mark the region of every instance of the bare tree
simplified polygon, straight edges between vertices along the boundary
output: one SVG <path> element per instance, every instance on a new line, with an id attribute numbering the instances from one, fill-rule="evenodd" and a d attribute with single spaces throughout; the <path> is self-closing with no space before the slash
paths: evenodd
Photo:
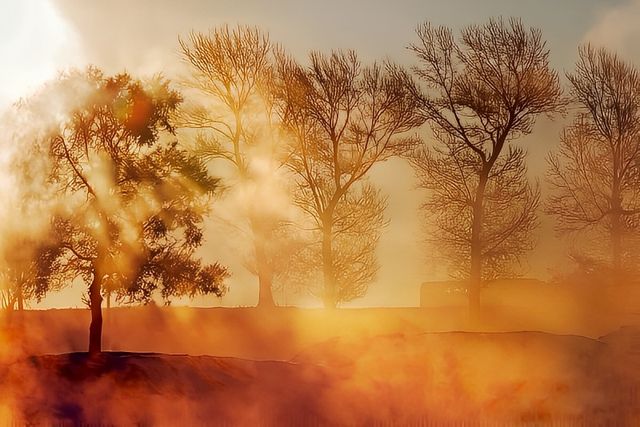
<path id="1" fill-rule="evenodd" d="M 200 130 L 197 139 L 197 153 L 204 159 L 226 161 L 234 168 L 238 180 L 231 185 L 249 193 L 247 211 L 242 213 L 248 220 L 254 251 L 254 260 L 249 262 L 250 270 L 257 274 L 259 283 L 258 306 L 267 307 L 275 306 L 272 293 L 273 267 L 271 259 L 275 256 L 269 252 L 274 231 L 280 225 L 280 213 L 268 208 L 273 189 L 265 187 L 271 182 L 282 162 L 279 153 L 270 87 L 272 83 L 273 47 L 268 36 L 256 28 L 240 26 L 232 29 L 225 26 L 211 30 L 208 34 L 191 33 L 187 39 L 179 39 L 183 56 L 191 68 L 191 75 L 185 84 L 202 94 L 202 103 L 185 110 L 182 126 Z"/>
<path id="2" fill-rule="evenodd" d="M 471 266 L 471 229 L 475 191 L 478 185 L 481 166 L 476 157 L 467 152 L 460 152 L 458 143 L 452 139 L 438 142 L 443 145 L 416 151 L 411 158 L 418 178 L 418 186 L 428 191 L 428 200 L 421 206 L 430 223 L 428 242 L 436 248 L 449 266 L 451 275 L 460 280 L 468 279 Z M 536 244 L 532 232 L 538 224 L 536 212 L 539 204 L 540 194 L 538 186 L 531 186 L 526 175 L 525 152 L 518 147 L 509 147 L 503 157 L 497 160 L 488 177 L 483 196 L 483 212 L 480 237 L 481 251 L 481 278 L 483 282 L 502 277 L 510 277 L 516 274 L 514 267 L 518 267 L 521 257 Z"/>
<path id="3" fill-rule="evenodd" d="M 581 109 L 574 123 L 566 128 L 561 137 L 559 150 L 548 157 L 549 171 L 547 176 L 554 192 L 548 203 L 548 211 L 558 219 L 559 232 L 579 236 L 602 237 L 597 239 L 599 249 L 608 248 L 612 270 L 618 275 L 624 270 L 623 263 L 633 255 L 640 225 L 640 76 L 636 68 L 606 50 L 586 46 L 580 48 L 575 72 L 566 74 L 572 86 L 571 93 Z"/>
<path id="4" fill-rule="evenodd" d="M 439 225 L 447 247 L 453 246 L 469 260 L 469 301 L 471 310 L 476 312 L 479 307 L 484 265 L 500 271 L 499 264 L 516 259 L 531 243 L 525 238 L 519 246 L 517 235 L 530 230 L 535 220 L 532 212 L 538 204 L 538 193 L 526 184 L 523 150 L 511 146 L 512 142 L 531 132 L 536 119 L 541 114 L 551 115 L 563 106 L 558 75 L 549 67 L 549 54 L 539 30 L 525 28 L 519 20 L 490 19 L 486 24 L 468 26 L 462 30 L 460 39 L 456 40 L 449 28 L 424 23 L 416 30 L 420 42 L 409 47 L 420 59 L 415 71 L 425 84 L 425 93 L 419 95 L 422 113 L 431 125 L 437 148 L 417 155 L 414 163 L 425 187 L 437 190 L 431 208 L 448 208 L 448 198 L 458 207 L 458 217 L 445 213 Z M 433 166 L 438 170 L 430 171 L 425 169 Z M 513 204 L 508 203 L 510 197 L 515 197 Z M 508 192 L 501 195 L 502 187 Z M 447 182 L 434 182 L 441 178 Z M 503 213 L 499 209 L 510 208 Z"/>
<path id="5" fill-rule="evenodd" d="M 415 91 L 414 82 L 406 71 L 390 63 L 362 68 L 354 52 L 337 52 L 327 55 L 313 52 L 310 56 L 310 64 L 306 69 L 282 54 L 278 60 L 279 91 L 278 96 L 281 119 L 293 143 L 288 166 L 297 178 L 297 188 L 294 193 L 295 203 L 310 219 L 317 236 L 318 252 L 322 260 L 323 300 L 327 308 L 363 295 L 376 273 L 375 248 L 385 221 L 383 215 L 387 200 L 367 181 L 367 174 L 378 163 L 413 150 L 419 139 L 407 133 L 423 122 L 418 112 L 418 100 L 412 95 Z"/>

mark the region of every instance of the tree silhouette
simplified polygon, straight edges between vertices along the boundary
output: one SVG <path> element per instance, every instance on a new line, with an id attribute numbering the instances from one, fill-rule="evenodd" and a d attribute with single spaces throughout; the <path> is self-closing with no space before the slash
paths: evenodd
<path id="1" fill-rule="evenodd" d="M 0 306 L 12 311 L 16 309 L 21 312 L 30 301 L 40 302 L 47 293 L 58 290 L 67 284 L 71 279 L 59 258 L 61 238 L 53 231 L 48 215 L 50 204 L 43 190 L 43 181 L 46 175 L 47 151 L 42 142 L 42 130 L 48 126 L 39 122 L 38 108 L 25 101 L 14 106 L 13 112 L 22 118 L 23 132 L 11 135 L 11 141 L 22 149 L 12 155 L 10 164 L 6 168 L 6 172 L 10 177 L 12 191 L 5 200 L 11 205 L 11 215 L 4 218 L 2 234 L 4 239 L 0 247 Z M 38 95 L 39 101 L 54 94 L 47 93 Z M 52 276 L 53 272 L 58 272 L 54 280 Z"/>
<path id="2" fill-rule="evenodd" d="M 146 83 L 136 80 L 127 74 L 105 77 L 98 69 L 88 69 L 85 74 L 66 76 L 64 83 L 85 96 L 76 108 L 72 109 L 49 139 L 51 166 L 49 180 L 52 187 L 64 201 L 64 207 L 56 213 L 52 224 L 56 235 L 61 237 L 59 263 L 88 285 L 92 319 L 89 337 L 89 353 L 101 352 L 102 316 L 102 294 L 107 287 L 121 298 L 131 301 L 149 301 L 157 288 L 165 300 L 175 295 L 222 294 L 225 288 L 222 282 L 228 273 L 219 264 L 205 265 L 192 255 L 202 242 L 201 224 L 208 200 L 218 186 L 218 181 L 210 176 L 202 162 L 185 152 L 171 137 L 173 133 L 172 116 L 181 100 L 179 94 L 169 88 L 168 82 L 158 77 Z M 53 279 L 64 270 L 57 270 L 48 277 Z"/>
<path id="3" fill-rule="evenodd" d="M 306 69 L 284 55 L 278 55 L 278 110 L 292 143 L 288 166 L 297 178 L 297 187 L 294 193 L 294 202 L 310 218 L 317 237 L 317 250 L 322 261 L 323 297 L 325 306 L 330 307 L 363 295 L 376 273 L 375 248 L 385 221 L 383 217 L 386 201 L 367 179 L 367 175 L 373 166 L 392 157 L 408 152 L 416 146 L 418 139 L 406 133 L 423 122 L 418 114 L 418 103 L 412 93 L 416 90 L 409 74 L 399 67 L 389 63 L 382 66 L 378 64 L 362 68 L 354 52 L 337 52 L 327 55 L 313 52 L 310 56 L 310 64 Z"/>
<path id="4" fill-rule="evenodd" d="M 451 140 L 438 142 L 442 145 L 414 152 L 411 161 L 415 168 L 419 187 L 428 191 L 429 196 L 422 208 L 431 225 L 428 240 L 439 252 L 449 266 L 451 275 L 460 280 L 468 280 L 471 263 L 471 239 L 472 207 L 482 165 L 475 156 L 460 152 L 457 142 Z M 497 160 L 489 174 L 483 196 L 483 212 L 480 236 L 481 254 L 481 280 L 485 281 L 515 275 L 514 268 L 525 253 L 534 247 L 535 240 L 532 234 L 538 223 L 536 213 L 540 199 L 539 187 L 530 185 L 526 173 L 525 152 L 518 147 L 510 147 L 505 154 Z"/>
<path id="5" fill-rule="evenodd" d="M 521 149 L 512 145 L 514 140 L 530 133 L 537 117 L 542 114 L 551 114 L 560 109 L 563 104 L 558 76 L 549 66 L 549 54 L 539 30 L 525 28 L 519 20 L 490 19 L 486 24 L 469 26 L 463 29 L 459 40 L 455 39 L 450 29 L 425 23 L 417 28 L 419 43 L 409 46 L 420 60 L 415 72 L 425 84 L 425 93 L 419 95 L 422 113 L 431 125 L 436 143 L 436 148 L 419 150 L 413 162 L 424 187 L 436 192 L 427 208 L 447 210 L 434 213 L 445 251 L 464 254 L 466 275 L 470 280 L 469 295 L 470 309 L 476 313 L 480 303 L 480 290 L 483 276 L 490 277 L 518 258 L 532 244 L 528 236 L 535 223 L 534 211 L 538 203 L 538 192 L 527 184 L 525 174 L 525 155 Z"/>
<path id="6" fill-rule="evenodd" d="M 575 72 L 567 74 L 571 87 L 571 94 L 581 110 L 575 121 L 565 129 L 561 137 L 559 150 L 548 157 L 549 166 L 548 177 L 553 193 L 549 200 L 547 211 L 558 219 L 558 230 L 563 233 L 596 238 L 598 248 L 585 246 L 583 250 L 608 250 L 612 268 L 617 276 L 625 269 L 623 265 L 635 252 L 640 224 L 640 77 L 636 68 L 606 50 L 587 46 L 579 49 L 579 57 Z"/>
<path id="7" fill-rule="evenodd" d="M 28 301 L 40 301 L 48 292 L 60 289 L 64 284 L 61 278 L 65 276 L 65 267 L 59 263 L 60 247 L 47 236 L 39 236 L 38 239 L 20 238 L 13 236 L 5 236 L 8 240 L 3 246 L 2 267 L 0 271 L 0 307 L 5 308 L 11 311 L 15 310 L 22 311 Z M 60 272 L 56 280 L 48 280 L 54 271 Z"/>
<path id="8" fill-rule="evenodd" d="M 233 29 L 223 26 L 207 33 L 191 33 L 187 40 L 179 39 L 183 57 L 191 68 L 191 75 L 185 84 L 197 90 L 202 97 L 202 103 L 186 110 L 181 125 L 199 130 L 196 147 L 198 155 L 207 160 L 223 160 L 232 165 L 237 177 L 233 186 L 246 193 L 247 205 L 243 215 L 247 218 L 253 241 L 254 260 L 250 261 L 250 270 L 258 276 L 259 286 L 258 306 L 271 307 L 275 305 L 272 293 L 272 284 L 274 273 L 273 257 L 271 241 L 281 219 L 279 211 L 269 208 L 273 191 L 269 186 L 273 183 L 276 170 L 280 167 L 279 148 L 270 92 L 273 60 L 273 47 L 268 36 L 256 28 L 240 26 Z"/>

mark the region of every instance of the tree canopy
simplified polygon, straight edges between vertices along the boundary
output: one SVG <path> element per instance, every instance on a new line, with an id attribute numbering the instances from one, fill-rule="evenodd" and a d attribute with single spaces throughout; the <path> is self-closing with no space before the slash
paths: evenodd
<path id="1" fill-rule="evenodd" d="M 94 67 L 84 73 L 66 76 L 66 83 L 85 90 L 86 96 L 59 124 L 48 139 L 51 162 L 48 189 L 57 193 L 63 201 L 52 220 L 53 231 L 61 238 L 59 258 L 66 274 L 70 272 L 89 287 L 89 299 L 92 312 L 92 325 L 90 329 L 90 351 L 100 351 L 102 293 L 114 291 L 118 298 L 134 301 L 149 301 L 157 289 L 165 300 L 177 295 L 222 294 L 225 289 L 223 282 L 228 273 L 225 268 L 216 263 L 206 264 L 194 257 L 194 252 L 202 244 L 202 223 L 209 199 L 218 187 L 218 180 L 210 175 L 201 160 L 184 150 L 172 137 L 174 131 L 172 116 L 181 101 L 180 95 L 169 87 L 169 83 L 160 76 L 146 82 L 135 79 L 126 73 L 108 77 Z"/>
<path id="2" fill-rule="evenodd" d="M 296 177 L 296 186 L 293 197 L 295 204 L 308 215 L 316 231 L 317 253 L 322 261 L 323 289 L 321 293 L 327 308 L 363 295 L 377 270 L 375 250 L 383 226 L 386 200 L 368 180 L 367 175 L 376 164 L 409 151 L 417 144 L 418 138 L 409 132 L 421 124 L 413 80 L 407 71 L 391 63 L 362 67 L 355 52 L 336 52 L 326 55 L 315 52 L 310 55 L 310 63 L 306 68 L 283 54 L 278 59 L 278 111 L 291 141 L 290 159 L 287 165 Z"/>

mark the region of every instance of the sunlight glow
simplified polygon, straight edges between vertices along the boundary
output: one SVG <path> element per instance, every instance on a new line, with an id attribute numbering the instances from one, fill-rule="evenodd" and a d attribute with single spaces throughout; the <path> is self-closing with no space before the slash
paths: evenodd
<path id="1" fill-rule="evenodd" d="M 0 45 L 0 55 L 3 59 L 3 65 L 0 69 L 0 109 L 4 108 L 21 96 L 36 89 L 47 80 L 55 76 L 61 68 L 76 65 L 79 57 L 79 47 L 74 32 L 58 13 L 49 0 L 27 0 L 18 2 L 0 2 L 0 15 L 2 38 Z"/>

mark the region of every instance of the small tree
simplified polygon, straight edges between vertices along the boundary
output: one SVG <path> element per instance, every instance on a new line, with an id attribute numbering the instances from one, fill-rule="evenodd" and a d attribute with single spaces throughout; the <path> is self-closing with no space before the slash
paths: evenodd
<path id="1" fill-rule="evenodd" d="M 253 245 L 253 257 L 250 270 L 258 276 L 259 286 L 258 307 L 274 307 L 272 288 L 274 272 L 272 245 L 274 233 L 282 220 L 279 209 L 271 209 L 273 193 L 278 191 L 276 171 L 281 165 L 270 91 L 273 64 L 272 45 L 268 36 L 256 28 L 239 26 L 233 29 L 223 26 L 207 33 L 191 33 L 187 39 L 180 39 L 182 54 L 191 69 L 191 76 L 186 82 L 187 86 L 196 89 L 203 102 L 185 109 L 181 125 L 198 130 L 196 153 L 207 161 L 221 160 L 231 165 L 236 175 L 230 179 L 232 188 L 248 193 L 246 211 L 240 212 L 240 217 L 247 219 Z"/>
<path id="2" fill-rule="evenodd" d="M 367 179 L 368 172 L 378 163 L 411 150 L 417 145 L 417 138 L 407 133 L 423 122 L 418 114 L 418 103 L 413 94 L 415 90 L 413 79 L 404 70 L 390 63 L 362 68 L 354 52 L 335 52 L 330 55 L 311 53 L 309 67 L 305 68 L 281 54 L 278 61 L 278 106 L 281 119 L 292 141 L 288 166 L 297 178 L 297 186 L 294 196 L 295 203 L 310 219 L 317 236 L 318 252 L 322 261 L 323 295 L 325 307 L 332 307 L 363 295 L 376 273 L 375 248 L 385 222 L 383 216 L 386 201 Z"/>
<path id="3" fill-rule="evenodd" d="M 527 235 L 535 223 L 534 212 L 538 202 L 538 193 L 526 184 L 524 151 L 511 145 L 512 141 L 530 133 L 537 117 L 542 114 L 550 115 L 560 109 L 563 103 L 557 74 L 549 66 L 548 52 L 539 30 L 525 28 L 519 20 L 490 19 L 486 24 L 469 26 L 463 29 L 458 42 L 450 29 L 425 23 L 417 28 L 419 43 L 409 47 L 420 59 L 415 71 L 425 84 L 425 94 L 418 94 L 423 115 L 431 124 L 438 149 L 419 152 L 414 162 L 423 186 L 436 192 L 429 208 L 445 208 L 454 211 L 441 214 L 437 223 L 446 249 L 463 253 L 468 266 L 466 276 L 470 278 L 469 300 L 472 311 L 479 309 L 483 267 L 498 271 L 520 256 L 531 244 Z"/>
<path id="4" fill-rule="evenodd" d="M 5 196 L 8 208 L 2 223 L 2 235 L 4 239 L 0 248 L 0 306 L 11 311 L 15 309 L 21 312 L 30 301 L 40 302 L 48 292 L 60 290 L 70 278 L 66 274 L 65 266 L 59 263 L 60 247 L 60 237 L 53 230 L 48 215 L 51 204 L 43 194 L 43 179 L 45 175 L 47 153 L 41 143 L 41 132 L 47 125 L 39 122 L 32 123 L 41 118 L 27 101 L 15 105 L 14 113 L 24 120 L 20 123 L 12 123 L 16 129 L 12 132 L 11 139 L 20 149 L 10 154 L 10 162 L 6 166 L 6 172 L 9 177 L 9 190 Z M 54 281 L 49 279 L 54 271 L 58 272 Z"/>
<path id="5" fill-rule="evenodd" d="M 637 69 L 606 50 L 587 46 L 579 49 L 579 57 L 575 72 L 567 74 L 572 87 L 571 93 L 581 109 L 577 119 L 562 133 L 559 150 L 548 157 L 549 171 L 547 176 L 553 192 L 546 210 L 557 218 L 559 232 L 579 237 L 588 237 L 597 242 L 597 247 L 583 242 L 583 251 L 593 250 L 608 258 L 617 280 L 624 269 L 623 265 L 637 253 L 638 233 L 640 226 L 640 76 Z"/>
<path id="6" fill-rule="evenodd" d="M 225 288 L 222 282 L 228 273 L 218 264 L 204 265 L 192 255 L 202 242 L 201 226 L 206 203 L 217 187 L 218 181 L 211 177 L 202 163 L 179 147 L 170 137 L 173 133 L 172 116 L 181 100 L 178 93 L 170 89 L 166 80 L 156 78 L 146 83 L 136 80 L 126 73 L 107 78 L 97 69 L 89 69 L 85 74 L 66 77 L 64 83 L 87 96 L 62 121 L 49 140 L 51 167 L 49 179 L 51 187 L 64 201 L 64 206 L 56 214 L 53 225 L 56 235 L 61 236 L 59 263 L 88 285 L 92 318 L 89 337 L 89 353 L 101 352 L 102 316 L 102 294 L 108 281 L 110 290 L 117 290 L 119 298 L 148 302 L 157 288 L 165 300 L 175 295 L 206 293 L 222 294 Z M 53 280 L 60 271 L 56 271 L 48 277 Z"/>
<path id="7" fill-rule="evenodd" d="M 0 306 L 10 311 L 16 310 L 23 311 L 28 301 L 40 301 L 48 292 L 60 289 L 63 284 L 60 280 L 48 280 L 53 271 L 59 271 L 63 273 L 64 267 L 58 264 L 58 257 L 61 249 L 46 236 L 41 236 L 36 240 L 6 235 L 7 241 L 2 248 L 4 254 L 0 271 Z M 60 273 L 59 278 L 65 275 Z"/>

